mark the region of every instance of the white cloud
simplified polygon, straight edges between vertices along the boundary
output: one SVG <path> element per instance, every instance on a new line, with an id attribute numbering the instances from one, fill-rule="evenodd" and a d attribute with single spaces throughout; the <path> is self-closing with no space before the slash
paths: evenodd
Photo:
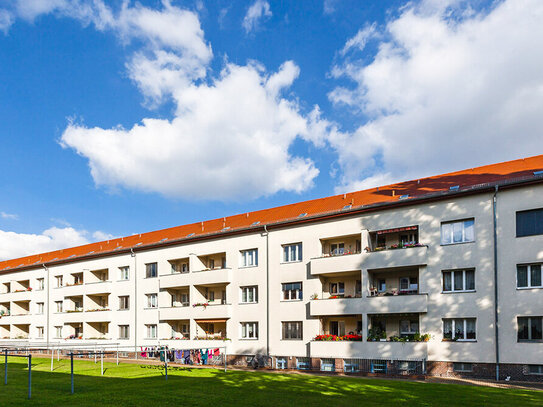
<path id="1" fill-rule="evenodd" d="M 0 31 L 3 31 L 5 35 L 6 34 L 8 33 L 9 29 L 10 28 L 14 21 L 14 17 L 12 13 L 7 10 L 3 9 L 0 9 Z"/>
<path id="2" fill-rule="evenodd" d="M 323 3 L 323 10 L 324 14 L 332 14 L 336 11 L 335 7 L 337 0 L 324 0 Z"/>
<path id="3" fill-rule="evenodd" d="M 329 140 L 339 154 L 338 161 L 343 171 L 341 190 L 379 183 L 407 179 L 540 153 L 543 103 L 543 55 L 540 51 L 543 46 L 543 3 L 538 0 L 509 0 L 494 4 L 490 10 L 476 12 L 459 1 L 448 1 L 445 8 L 437 1 L 427 0 L 420 6 L 410 5 L 396 18 L 389 21 L 381 35 L 377 51 L 370 62 L 348 58 L 332 69 L 333 76 L 345 76 L 356 84 L 353 88 L 339 87 L 329 94 L 330 99 L 339 106 L 348 106 L 364 114 L 365 123 L 351 134 L 336 134 Z M 350 40 L 345 47 L 357 42 Z"/>
<path id="4" fill-rule="evenodd" d="M 89 243 L 89 233 L 84 230 L 78 230 L 71 227 L 67 227 L 61 228 L 53 227 L 44 231 L 40 234 L 26 234 L 0 230 L 0 261 L 22 257 L 28 255 L 52 251 L 68 247 L 72 247 L 82 245 Z M 109 236 L 101 232 L 94 232 L 91 241 L 102 240 L 102 236 Z"/>
<path id="5" fill-rule="evenodd" d="M 18 219 L 18 215 L 14 214 L 7 213 L 2 211 L 0 211 L 0 218 L 13 220 L 17 220 Z"/>
<path id="6" fill-rule="evenodd" d="M 259 20 L 263 18 L 270 17 L 272 16 L 269 3 L 263 0 L 256 0 L 248 9 L 246 14 L 243 20 L 242 25 L 247 33 L 248 33 L 254 30 L 258 27 Z"/>
<path id="7" fill-rule="evenodd" d="M 228 64 L 219 77 L 210 84 L 184 85 L 173 89 L 177 107 L 176 117 L 172 120 L 147 119 L 127 130 L 121 128 L 113 129 L 89 128 L 71 124 L 62 135 L 62 145 L 71 147 L 89 159 L 92 176 L 98 185 L 117 185 L 181 198 L 222 200 L 253 198 L 282 190 L 300 192 L 310 187 L 318 171 L 309 159 L 292 156 L 287 149 L 298 135 L 310 141 L 313 129 L 326 130 L 326 123 L 315 113 L 306 118 L 299 113 L 296 103 L 279 97 L 281 90 L 290 86 L 298 73 L 298 68 L 291 62 L 286 62 L 277 73 L 268 76 L 257 67 Z"/>
<path id="8" fill-rule="evenodd" d="M 363 51 L 367 43 L 371 38 L 375 37 L 377 32 L 375 23 L 371 24 L 367 24 L 364 28 L 359 30 L 356 35 L 348 40 L 345 45 L 341 52 L 343 56 L 350 50 L 353 48 L 357 48 L 359 51 Z"/>

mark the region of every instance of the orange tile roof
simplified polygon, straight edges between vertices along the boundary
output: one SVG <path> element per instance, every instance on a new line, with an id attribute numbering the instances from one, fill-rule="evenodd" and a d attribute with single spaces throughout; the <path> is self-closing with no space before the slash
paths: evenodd
<path id="1" fill-rule="evenodd" d="M 0 262 L 0 270 L 5 272 L 17 269 L 26 269 L 56 262 L 76 260 L 80 258 L 141 248 L 151 245 L 169 244 L 173 241 L 188 241 L 209 236 L 214 236 L 222 232 L 227 233 L 290 221 L 333 214 L 346 209 L 360 209 L 369 205 L 398 203 L 402 198 L 406 198 L 407 203 L 410 199 L 457 191 L 454 187 L 458 186 L 458 193 L 473 189 L 483 185 L 517 181 L 534 178 L 534 172 L 543 171 L 543 155 L 479 167 L 365 190 L 302 202 L 211 220 L 135 235 L 19 258 Z"/>

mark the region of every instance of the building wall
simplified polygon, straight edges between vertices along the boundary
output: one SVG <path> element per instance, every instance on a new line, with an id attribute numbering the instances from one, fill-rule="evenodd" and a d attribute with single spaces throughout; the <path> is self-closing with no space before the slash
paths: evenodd
<path id="1" fill-rule="evenodd" d="M 12 287 L 20 287 L 17 282 L 28 280 L 33 290 L 0 294 L 0 310 L 9 302 L 13 315 L 0 317 L 0 337 L 6 337 L 8 326 L 11 339 L 25 335 L 24 328 L 28 326 L 30 341 L 77 342 L 66 338 L 78 323 L 83 323 L 84 340 L 100 336 L 99 328 L 108 323 L 108 342 L 140 347 L 161 343 L 180 348 L 227 346 L 227 353 L 240 355 L 262 353 L 276 356 L 348 358 L 352 357 L 423 358 L 437 362 L 495 363 L 493 226 L 492 193 L 480 193 L 475 195 L 451 197 L 431 203 L 418 204 L 352 216 L 239 235 L 136 252 L 135 256 L 121 254 L 25 271 L 0 274 L 0 292 L 8 281 Z M 543 236 L 515 238 L 515 211 L 543 207 L 543 186 L 537 185 L 498 192 L 498 249 L 500 332 L 499 341 L 502 362 L 514 364 L 543 364 L 543 348 L 540 343 L 517 343 L 516 316 L 542 316 L 543 289 L 520 290 L 516 288 L 516 264 L 530 262 L 543 262 Z M 388 317 L 387 336 L 397 333 L 394 329 L 405 314 L 419 316 L 420 333 L 428 333 L 432 336 L 428 344 L 374 343 L 366 341 L 369 317 L 379 314 Z M 419 242 L 428 246 L 368 253 L 362 249 L 370 245 L 369 234 L 373 231 L 418 225 Z M 377 274 L 396 279 L 405 273 L 418 275 L 418 295 L 412 295 L 374 298 L 370 296 L 371 276 Z M 326 331 L 322 322 L 343 317 L 351 331 L 353 319 L 362 318 L 363 342 L 342 342 L 316 343 L 311 339 Z M 475 242 L 441 246 L 440 231 L 441 222 L 475 218 Z M 449 294 L 442 292 L 442 271 L 475 268 L 475 292 Z M 476 341 L 443 341 L 443 318 L 476 318 Z M 227 341 L 207 340 L 198 342 L 192 338 L 202 333 L 195 320 L 226 320 Z M 67 307 L 74 306 L 68 297 L 83 295 L 83 308 L 95 307 L 87 295 L 108 294 L 108 311 L 67 313 Z M 346 294 L 354 294 L 354 282 L 361 279 L 362 293 L 352 298 L 328 299 L 329 281 L 346 281 Z M 361 253 L 324 257 L 331 241 L 343 241 L 353 252 L 354 240 L 360 240 Z M 303 340 L 282 340 L 281 324 L 288 321 L 303 321 Z M 201 256 L 225 252 L 227 269 L 202 271 Z M 178 341 L 169 339 L 171 329 L 166 321 L 174 320 L 190 324 L 190 340 Z M 303 300 L 286 302 L 282 297 L 281 284 L 302 282 Z M 300 262 L 284 263 L 282 245 L 302 242 L 303 256 Z M 189 307 L 171 308 L 171 296 L 164 290 L 176 288 L 189 291 Z M 241 304 L 240 287 L 258 285 L 258 303 Z M 241 250 L 258 249 L 258 266 L 241 268 Z M 71 282 L 71 274 L 83 272 L 85 284 L 55 288 L 55 277 L 62 275 L 65 283 Z M 258 322 L 258 339 L 241 339 L 242 322 Z M 186 274 L 171 274 L 171 260 L 188 258 L 191 271 Z M 215 290 L 215 303 L 205 307 L 191 306 L 206 299 L 197 287 Z M 92 283 L 93 270 L 109 269 L 109 281 Z M 145 278 L 146 264 L 157 262 L 158 278 Z M 130 310 L 119 310 L 118 296 L 130 296 Z M 158 308 L 148 308 L 146 294 L 158 294 Z M 119 339 L 119 325 L 130 325 L 129 339 Z M 120 280 L 119 267 L 130 267 L 130 280 Z M 148 339 L 146 325 L 157 325 L 157 338 Z M 29 300 L 29 315 L 14 315 L 20 306 Z M 38 278 L 45 278 L 44 291 L 36 290 Z M 64 313 L 56 312 L 56 301 L 64 301 Z M 226 304 L 220 304 L 220 291 L 226 289 Z M 55 326 L 63 326 L 62 338 L 56 338 Z M 37 336 L 38 327 L 45 327 L 44 339 Z M 37 314 L 37 305 L 44 302 L 44 314 Z"/>

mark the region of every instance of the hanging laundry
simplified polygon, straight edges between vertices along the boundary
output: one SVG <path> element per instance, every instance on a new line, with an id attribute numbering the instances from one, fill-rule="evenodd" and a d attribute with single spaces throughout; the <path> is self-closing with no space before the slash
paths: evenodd
<path id="1" fill-rule="evenodd" d="M 220 354 L 220 350 L 221 349 L 217 348 L 213 350 L 213 355 L 215 356 L 219 356 Z"/>

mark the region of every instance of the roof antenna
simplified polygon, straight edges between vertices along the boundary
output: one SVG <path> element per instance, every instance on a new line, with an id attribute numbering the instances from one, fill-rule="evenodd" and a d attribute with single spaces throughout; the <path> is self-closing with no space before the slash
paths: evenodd
<path id="1" fill-rule="evenodd" d="M 346 194 L 344 192 L 343 199 L 346 199 Z"/>

